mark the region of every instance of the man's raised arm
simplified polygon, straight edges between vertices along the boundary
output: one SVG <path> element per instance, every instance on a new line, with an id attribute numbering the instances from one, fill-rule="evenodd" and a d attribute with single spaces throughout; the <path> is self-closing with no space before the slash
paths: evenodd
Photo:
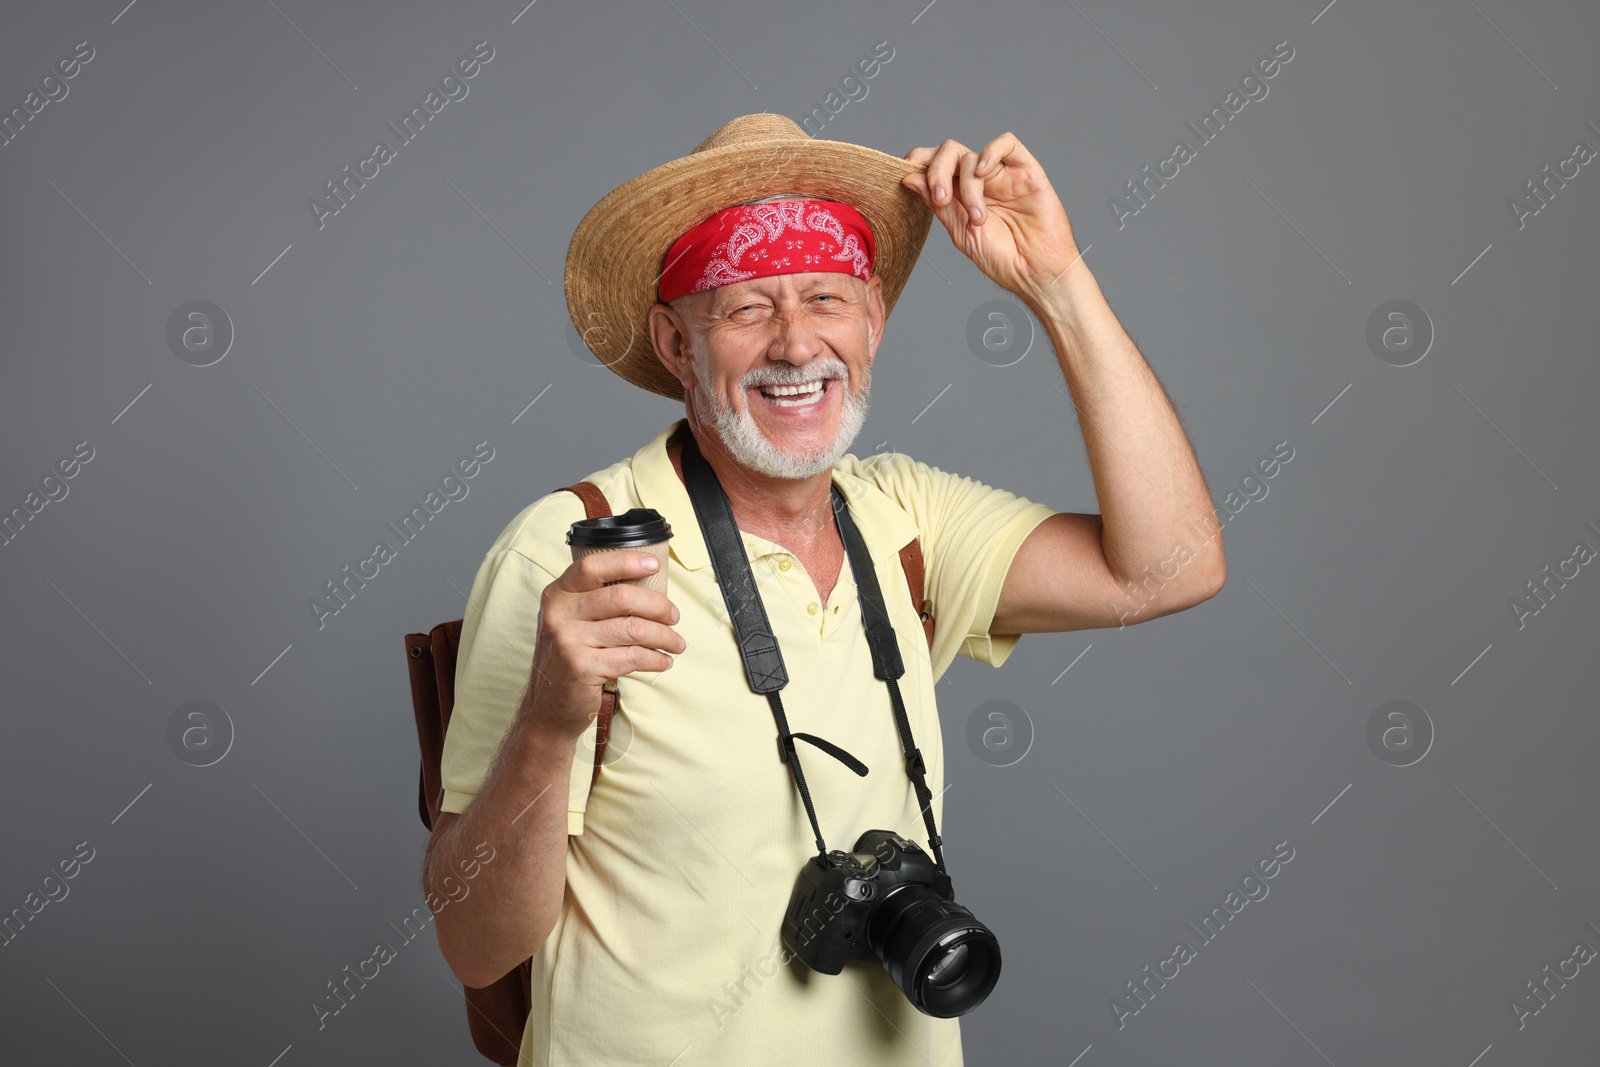
<path id="1" fill-rule="evenodd" d="M 1174 561 L 1174 547 L 1194 540 L 1192 530 L 1215 528 L 1214 510 L 1197 461 L 1170 399 L 1110 308 L 1077 249 L 1068 218 L 1041 165 L 1012 133 L 1003 133 L 976 152 L 953 140 L 907 152 L 906 159 L 928 165 L 925 173 L 907 174 L 902 183 L 922 195 L 958 247 L 986 276 L 1022 300 L 1046 326 L 1079 417 L 1101 514 L 1060 513 L 1030 532 L 1012 564 L 990 632 L 1017 633 L 1113 625 L 1131 613 L 1149 619 L 1195 605 L 1220 591 L 1227 573 L 1220 532 Z M 1132 594 L 1147 568 L 1176 564 L 1152 596 Z"/>

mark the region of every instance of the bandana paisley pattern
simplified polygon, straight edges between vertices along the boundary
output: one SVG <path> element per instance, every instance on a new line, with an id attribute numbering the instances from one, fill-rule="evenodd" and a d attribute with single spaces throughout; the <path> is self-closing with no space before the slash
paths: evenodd
<path id="1" fill-rule="evenodd" d="M 669 249 L 658 295 L 664 303 L 690 292 L 698 292 L 749 279 L 788 273 L 823 272 L 848 273 L 865 281 L 869 277 L 876 247 L 869 222 L 852 207 L 841 202 L 814 200 L 793 200 L 759 204 L 741 205 L 719 211 L 686 232 Z"/>

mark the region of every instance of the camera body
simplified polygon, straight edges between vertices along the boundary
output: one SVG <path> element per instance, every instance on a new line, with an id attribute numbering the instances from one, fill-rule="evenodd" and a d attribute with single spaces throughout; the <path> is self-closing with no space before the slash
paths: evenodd
<path id="1" fill-rule="evenodd" d="M 940 1018 L 963 1014 L 982 1002 L 998 979 L 1001 952 L 993 933 L 953 898 L 950 878 L 919 845 L 892 831 L 877 829 L 863 833 L 850 853 L 836 849 L 808 860 L 798 876 L 782 925 L 782 944 L 812 970 L 837 976 L 847 961 L 879 959 L 893 981 L 920 1011 Z"/>
<path id="2" fill-rule="evenodd" d="M 917 844 L 888 829 L 863 832 L 851 853 L 836 849 L 808 861 L 797 879 L 781 932 L 785 946 L 812 969 L 824 974 L 839 974 L 846 960 L 877 958 L 868 936 L 871 919 L 883 901 L 903 885 L 925 886 L 947 901 L 953 897 L 950 877 L 936 869 L 931 857 Z"/>

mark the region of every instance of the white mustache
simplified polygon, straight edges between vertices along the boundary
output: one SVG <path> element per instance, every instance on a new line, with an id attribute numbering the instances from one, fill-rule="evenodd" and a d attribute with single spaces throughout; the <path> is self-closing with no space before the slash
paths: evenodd
<path id="1" fill-rule="evenodd" d="M 800 379 L 789 381 L 763 381 L 752 383 L 749 388 L 759 388 L 771 386 L 782 386 L 811 385 L 835 379 L 843 380 L 846 376 L 842 374 L 830 374 L 817 377 Z"/>

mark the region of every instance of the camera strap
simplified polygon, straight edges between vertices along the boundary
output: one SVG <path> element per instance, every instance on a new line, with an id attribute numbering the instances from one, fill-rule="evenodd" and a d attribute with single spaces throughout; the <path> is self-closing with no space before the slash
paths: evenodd
<path id="1" fill-rule="evenodd" d="M 730 617 L 751 690 L 767 696 L 776 723 L 779 758 L 787 764 L 809 818 L 820 856 L 828 853 L 793 741 L 803 740 L 842 761 L 861 777 L 869 773 L 866 766 L 842 748 L 816 735 L 791 732 L 778 693 L 789 681 L 781 652 L 764 608 L 729 501 L 713 470 L 701 454 L 692 431 L 684 433 L 681 461 L 686 486 Z M 945 869 L 921 752 L 916 746 L 897 680 L 906 672 L 869 551 L 838 486 L 830 484 L 832 509 L 854 579 L 875 675 L 886 683 L 908 775 L 921 808 L 935 865 L 942 874 Z"/>

